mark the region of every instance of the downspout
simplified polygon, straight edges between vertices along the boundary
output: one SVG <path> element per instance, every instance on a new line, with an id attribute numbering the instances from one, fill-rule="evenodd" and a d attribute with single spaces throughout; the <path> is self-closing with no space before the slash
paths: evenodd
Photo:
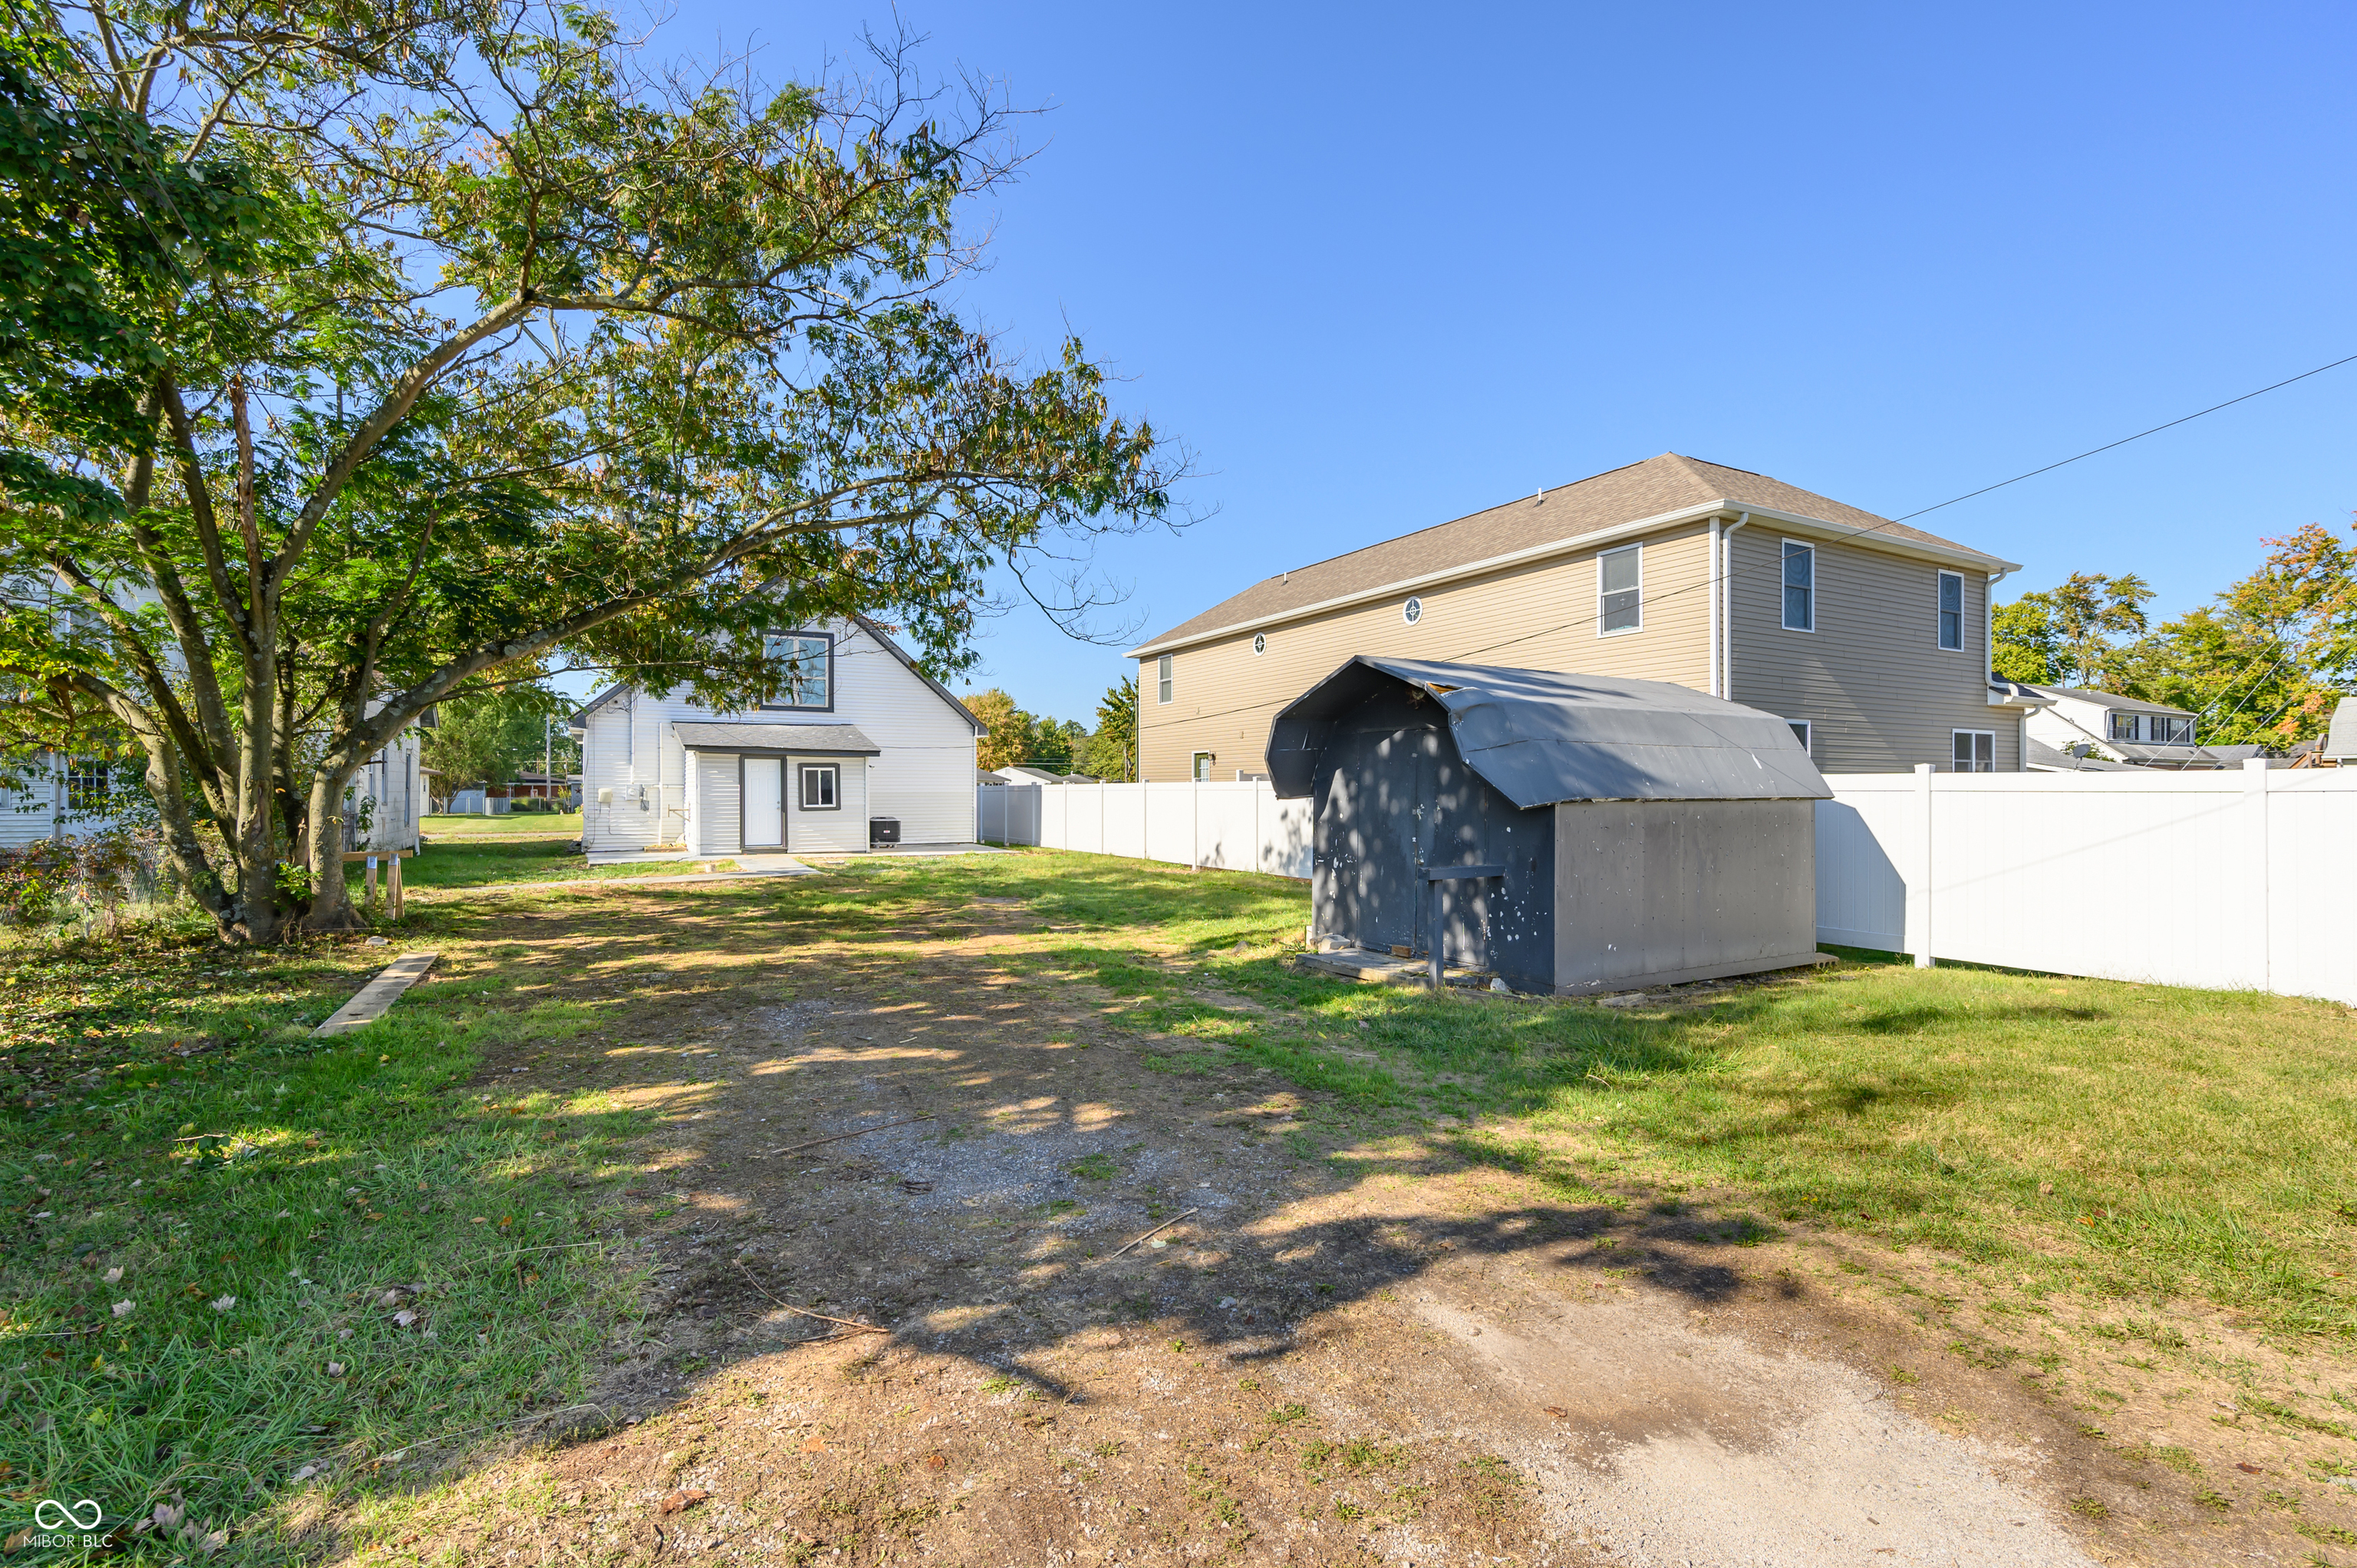
<path id="1" fill-rule="evenodd" d="M 1732 581 L 1733 545 L 1735 533 L 1749 523 L 1749 512 L 1740 512 L 1735 521 L 1726 526 L 1721 535 L 1722 567 L 1719 597 L 1723 624 L 1718 639 L 1721 667 L 1717 673 L 1718 695 L 1731 702 L 1734 663 Z"/>
<path id="2" fill-rule="evenodd" d="M 1994 601 L 1996 585 L 2012 572 L 2010 568 L 1986 575 L 1984 599 L 1984 663 L 1989 667 L 1985 682 L 1996 679 L 1994 664 Z M 2027 712 L 2017 714 L 2017 770 L 2027 772 Z"/>
<path id="3" fill-rule="evenodd" d="M 1719 643 L 1721 613 L 1720 553 L 1721 519 L 1715 513 L 1709 520 L 1706 567 L 1708 577 L 1708 608 L 1706 693 L 1716 697 L 1721 695 L 1718 687 L 1720 664 Z"/>

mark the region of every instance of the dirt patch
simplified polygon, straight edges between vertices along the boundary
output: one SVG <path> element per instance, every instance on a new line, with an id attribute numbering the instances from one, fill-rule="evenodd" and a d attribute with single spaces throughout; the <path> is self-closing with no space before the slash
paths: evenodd
<path id="1" fill-rule="evenodd" d="M 1092 987 L 1025 973 L 1006 958 L 1037 926 L 1006 905 L 942 912 L 955 940 L 899 925 L 855 944 L 768 933 L 753 896 L 709 904 L 694 950 L 632 990 L 591 955 L 635 933 L 678 929 L 676 913 L 612 894 L 594 931 L 570 913 L 520 914 L 504 934 L 619 1002 L 607 1028 L 531 1059 L 540 1088 L 598 1089 L 659 1112 L 630 1193 L 657 1277 L 643 1326 L 616 1345 L 597 1435 L 487 1464 L 349 1547 L 390 1561 L 495 1561 L 517 1547 L 556 1560 L 643 1561 L 683 1552 L 775 1562 L 1146 1562 L 2081 1564 L 2200 1563 L 2314 1550 L 2255 1508 L 2113 1440 L 2014 1359 L 1956 1353 L 1948 1307 L 1922 1310 L 1934 1262 L 1862 1251 L 1836 1236 L 1766 1235 L 1707 1205 L 1574 1198 L 1468 1157 L 1445 1131 L 1369 1138 L 1335 1162 L 1307 1147 L 1300 1115 L 1317 1098 L 1204 1047 L 1126 1035 Z M 1168 1071 L 1174 1047 L 1210 1065 Z"/>

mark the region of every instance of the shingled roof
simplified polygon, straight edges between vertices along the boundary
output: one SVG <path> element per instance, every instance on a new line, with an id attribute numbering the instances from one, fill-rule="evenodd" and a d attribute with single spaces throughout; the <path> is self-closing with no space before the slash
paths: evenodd
<path id="1" fill-rule="evenodd" d="M 1131 655 L 1151 653 L 1232 628 L 1648 519 L 1669 517 L 1721 503 L 1822 522 L 1836 529 L 1869 532 L 1889 542 L 1986 560 L 1993 569 L 2012 565 L 1980 551 L 1756 473 L 1666 453 L 1566 486 L 1512 501 L 1265 579 L 1140 645 Z"/>

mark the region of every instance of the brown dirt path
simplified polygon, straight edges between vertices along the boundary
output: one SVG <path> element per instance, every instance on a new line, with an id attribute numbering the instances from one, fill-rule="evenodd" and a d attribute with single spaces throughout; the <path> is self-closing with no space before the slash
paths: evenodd
<path id="1" fill-rule="evenodd" d="M 752 900 L 657 904 L 608 893 L 597 935 L 566 909 L 516 910 L 504 933 L 618 1010 L 600 1036 L 523 1058 L 539 1088 L 601 1087 L 659 1113 L 630 1199 L 657 1268 L 643 1332 L 618 1348 L 597 1427 L 458 1475 L 386 1528 L 352 1528 L 344 1550 L 365 1563 L 649 1563 L 682 1556 L 779 1563 L 1397 1563 L 2057 1564 L 2280 1561 L 2244 1520 L 2215 1517 L 2171 1474 L 2125 1463 L 2030 1380 L 1942 1354 L 1937 1326 L 1855 1285 L 1866 1268 L 1834 1237 L 1764 1240 L 1702 1205 L 1568 1201 L 1518 1176 L 1458 1159 L 1445 1134 L 1371 1142 L 1340 1163 L 1308 1156 L 1303 1092 L 1237 1061 L 1178 1075 L 1089 988 L 1006 961 L 1038 933 L 1018 908 L 965 908 L 954 941 L 910 929 L 860 946 L 765 939 Z M 664 983 L 601 979 L 590 957 L 622 920 L 680 950 Z M 867 1126 L 886 1129 L 781 1155 L 772 1151 Z M 842 1330 L 811 1314 L 885 1326 L 884 1335 Z"/>

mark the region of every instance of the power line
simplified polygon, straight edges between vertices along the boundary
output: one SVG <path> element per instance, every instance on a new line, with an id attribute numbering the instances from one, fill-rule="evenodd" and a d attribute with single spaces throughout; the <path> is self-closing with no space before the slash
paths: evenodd
<path id="1" fill-rule="evenodd" d="M 1894 519 L 1885 520 L 1871 527 L 1850 530 L 1850 537 L 1864 536 L 2100 454 L 2357 360 L 2357 355 L 2352 355 L 2080 454 Z M 1462 659 L 1595 622 L 1601 611 L 1451 655 L 1455 659 Z M 1727 579 L 1727 574 L 1708 575 L 1700 582 L 1641 599 L 1641 606 L 1657 605 Z M 1192 718 L 1217 718 L 1278 706 L 1292 699 L 1274 699 L 1189 716 Z"/>
<path id="2" fill-rule="evenodd" d="M 1891 521 L 1904 521 L 1990 492 L 2148 436 L 2356 360 L 2357 355 L 2352 355 L 2201 410 L 2046 466 L 1922 509 Z"/>

